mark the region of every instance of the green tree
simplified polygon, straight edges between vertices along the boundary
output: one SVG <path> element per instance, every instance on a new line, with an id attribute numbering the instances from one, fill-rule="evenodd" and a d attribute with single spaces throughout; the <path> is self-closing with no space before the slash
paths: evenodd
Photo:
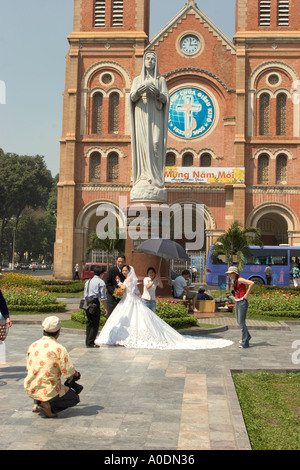
<path id="1" fill-rule="evenodd" d="M 112 262 L 115 255 L 116 251 L 124 253 L 125 247 L 125 240 L 118 237 L 118 228 L 117 231 L 117 237 L 114 236 L 112 237 L 107 236 L 105 239 L 100 239 L 95 232 L 91 233 L 89 237 L 89 244 L 87 250 L 87 254 L 94 250 L 101 250 L 106 252 L 107 260 L 107 267 L 111 261 Z"/>
<path id="2" fill-rule="evenodd" d="M 242 229 L 239 222 L 235 220 L 230 227 L 227 232 L 218 237 L 214 246 L 211 257 L 214 257 L 220 254 L 225 255 L 228 266 L 232 266 L 234 263 L 234 257 L 236 257 L 238 269 L 241 271 L 245 263 L 245 258 L 251 259 L 251 253 L 249 249 L 249 245 L 255 245 L 262 246 L 263 244 L 260 238 L 260 229 L 253 227 Z"/>
<path id="3" fill-rule="evenodd" d="M 0 215 L 0 222 L 1 226 L 0 233 L 0 262 L 2 257 L 2 249 L 4 236 L 4 232 L 10 221 L 14 218 L 15 224 L 14 228 L 16 229 L 21 215 L 26 207 L 30 206 L 34 208 L 42 207 L 45 209 L 47 204 L 49 192 L 53 184 L 53 179 L 50 171 L 46 167 L 43 157 L 38 155 L 33 157 L 31 156 L 20 156 L 16 154 L 6 153 L 0 148 L 0 192 L 1 196 Z"/>
<path id="4" fill-rule="evenodd" d="M 41 209 L 35 210 L 29 207 L 23 211 L 18 224 L 18 229 L 16 235 L 16 239 L 15 250 L 18 255 L 18 261 L 22 263 L 25 253 L 28 254 L 28 261 L 42 259 L 45 261 L 52 262 L 53 258 L 53 252 L 55 237 L 56 220 L 54 216 Z"/>

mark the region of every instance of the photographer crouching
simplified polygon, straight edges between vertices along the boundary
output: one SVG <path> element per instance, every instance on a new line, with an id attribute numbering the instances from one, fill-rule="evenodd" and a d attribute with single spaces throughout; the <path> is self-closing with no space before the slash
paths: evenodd
<path id="1" fill-rule="evenodd" d="M 58 412 L 62 411 L 67 408 L 72 407 L 79 403 L 79 394 L 84 387 L 76 383 L 80 377 L 80 373 L 75 370 L 68 352 L 65 347 L 57 342 L 60 333 L 61 325 L 60 319 L 55 316 L 49 316 L 43 322 L 43 337 L 30 345 L 27 354 L 27 375 L 24 381 L 24 387 L 27 393 L 34 401 L 33 412 L 41 412 L 47 417 L 52 418 L 56 417 Z M 63 384 L 61 381 L 62 377 L 66 380 Z"/>

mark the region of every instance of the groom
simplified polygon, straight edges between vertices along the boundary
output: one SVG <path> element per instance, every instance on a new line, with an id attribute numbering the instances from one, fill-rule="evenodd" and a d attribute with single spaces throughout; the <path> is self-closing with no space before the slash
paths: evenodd
<path id="1" fill-rule="evenodd" d="M 116 258 L 116 266 L 111 267 L 108 271 L 105 280 L 107 292 L 107 311 L 106 318 L 108 318 L 114 309 L 117 305 L 120 299 L 114 298 L 113 294 L 118 285 L 116 281 L 116 277 L 117 275 L 120 279 L 122 283 L 125 279 L 121 271 L 126 259 L 124 255 L 121 255 Z"/>

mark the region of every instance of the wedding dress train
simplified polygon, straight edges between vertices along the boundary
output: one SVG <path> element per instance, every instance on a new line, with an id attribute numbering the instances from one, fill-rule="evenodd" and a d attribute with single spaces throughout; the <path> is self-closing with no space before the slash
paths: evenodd
<path id="1" fill-rule="evenodd" d="M 198 337 L 182 335 L 172 328 L 142 302 L 141 298 L 137 296 L 137 279 L 132 266 L 125 282 L 126 289 L 123 297 L 107 320 L 99 335 L 95 341 L 95 345 L 117 345 L 124 346 L 128 348 L 155 349 L 203 349 L 222 348 L 233 344 L 232 341 L 213 337 Z"/>

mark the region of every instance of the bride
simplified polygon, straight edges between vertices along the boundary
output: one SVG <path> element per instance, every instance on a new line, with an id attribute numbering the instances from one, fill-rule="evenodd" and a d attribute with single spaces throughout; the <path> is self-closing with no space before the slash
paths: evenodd
<path id="1" fill-rule="evenodd" d="M 125 265 L 122 269 L 122 273 L 125 278 L 124 283 L 118 282 L 118 284 L 124 294 L 121 300 L 107 320 L 98 337 L 95 341 L 95 345 L 120 345 L 129 348 L 164 349 L 202 349 L 221 348 L 233 344 L 231 341 L 217 338 L 196 337 L 186 336 L 180 334 L 166 323 L 156 314 L 146 306 L 138 296 L 140 293 L 137 287 L 137 277 L 132 266 Z"/>

